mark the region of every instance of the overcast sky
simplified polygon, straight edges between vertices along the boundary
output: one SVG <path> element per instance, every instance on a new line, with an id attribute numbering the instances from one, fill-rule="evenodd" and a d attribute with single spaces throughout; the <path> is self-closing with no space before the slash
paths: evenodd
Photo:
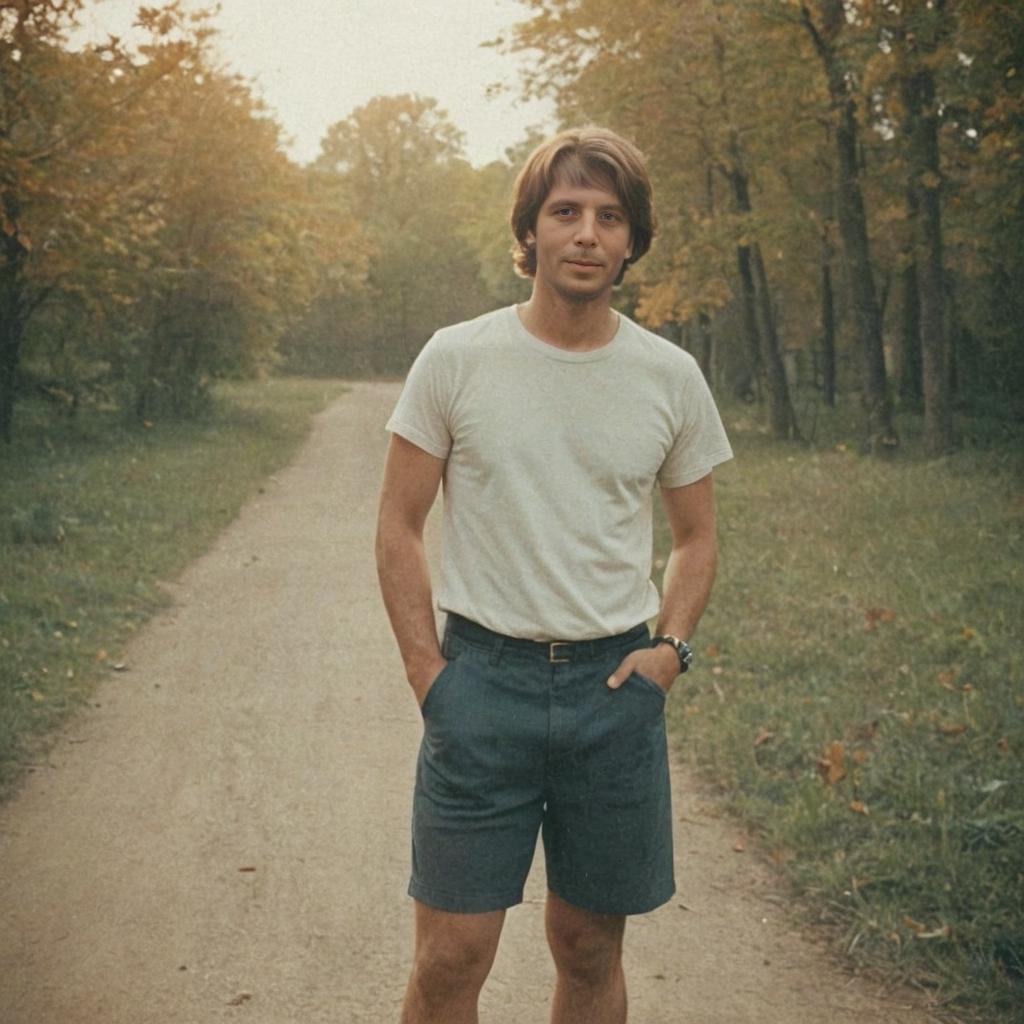
<path id="1" fill-rule="evenodd" d="M 302 162 L 315 158 L 326 128 L 375 96 L 410 92 L 436 98 L 465 136 L 468 159 L 478 165 L 502 157 L 506 147 L 519 141 L 531 124 L 551 128 L 549 105 L 537 103 L 525 104 L 517 99 L 519 56 L 506 56 L 478 45 L 529 14 L 517 0 L 298 0 L 220 0 L 221 12 L 216 21 L 222 32 L 218 48 L 232 68 L 250 78 L 292 140 L 291 155 Z M 109 32 L 126 35 L 139 0 L 90 0 L 80 18 L 85 29 L 98 40 Z M 511 88 L 497 99 L 487 99 L 487 87 L 496 82 Z"/>

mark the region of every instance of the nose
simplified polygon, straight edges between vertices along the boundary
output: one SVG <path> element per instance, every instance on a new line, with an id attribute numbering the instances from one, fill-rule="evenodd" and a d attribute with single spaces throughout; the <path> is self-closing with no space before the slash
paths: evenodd
<path id="1" fill-rule="evenodd" d="M 596 217 L 592 212 L 587 211 L 582 214 L 578 220 L 575 235 L 576 244 L 589 247 L 596 244 Z"/>

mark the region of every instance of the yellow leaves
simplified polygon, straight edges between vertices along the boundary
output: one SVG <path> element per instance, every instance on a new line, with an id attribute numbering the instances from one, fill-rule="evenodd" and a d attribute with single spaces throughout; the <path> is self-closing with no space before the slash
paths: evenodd
<path id="1" fill-rule="evenodd" d="M 817 770 L 825 782 L 829 785 L 834 785 L 846 777 L 845 754 L 843 743 L 839 741 L 833 741 L 817 762 Z"/>
<path id="2" fill-rule="evenodd" d="M 916 940 L 948 939 L 952 938 L 952 929 L 947 923 L 935 928 L 929 928 L 922 923 L 909 916 L 904 916 L 902 924 L 910 930 Z"/>
<path id="3" fill-rule="evenodd" d="M 650 325 L 657 326 L 676 319 L 676 306 L 679 294 L 675 284 L 669 281 L 662 281 L 655 285 L 644 287 L 641 299 L 637 306 L 637 316 L 643 322 Z"/>
<path id="4" fill-rule="evenodd" d="M 849 809 L 851 812 L 867 816 L 870 814 L 866 804 L 859 800 L 855 799 L 850 802 Z"/>
<path id="5" fill-rule="evenodd" d="M 884 607 L 878 607 L 876 608 L 868 608 L 865 612 L 865 621 L 864 628 L 865 632 L 874 632 L 879 623 L 892 623 L 896 618 L 896 614 L 892 609 Z"/>

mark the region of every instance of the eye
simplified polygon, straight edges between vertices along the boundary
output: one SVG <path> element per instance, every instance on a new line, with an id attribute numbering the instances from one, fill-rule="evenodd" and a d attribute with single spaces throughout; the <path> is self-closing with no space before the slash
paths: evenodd
<path id="1" fill-rule="evenodd" d="M 603 211 L 601 214 L 601 219 L 609 223 L 619 223 L 622 219 L 620 215 L 613 211 Z"/>

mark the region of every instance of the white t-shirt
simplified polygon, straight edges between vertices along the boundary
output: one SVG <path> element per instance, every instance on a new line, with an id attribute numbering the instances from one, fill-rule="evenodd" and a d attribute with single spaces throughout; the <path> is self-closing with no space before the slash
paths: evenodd
<path id="1" fill-rule="evenodd" d="M 696 481 L 733 456 L 717 410 L 697 363 L 689 354 L 623 316 L 611 342 L 587 352 L 568 351 L 539 340 L 526 330 L 513 306 L 437 331 L 417 357 L 387 428 L 431 454 L 445 460 L 442 566 L 437 605 L 506 635 L 537 640 L 584 640 L 621 633 L 657 614 L 660 599 L 652 579 L 652 497 L 655 484 L 676 488 Z"/>

